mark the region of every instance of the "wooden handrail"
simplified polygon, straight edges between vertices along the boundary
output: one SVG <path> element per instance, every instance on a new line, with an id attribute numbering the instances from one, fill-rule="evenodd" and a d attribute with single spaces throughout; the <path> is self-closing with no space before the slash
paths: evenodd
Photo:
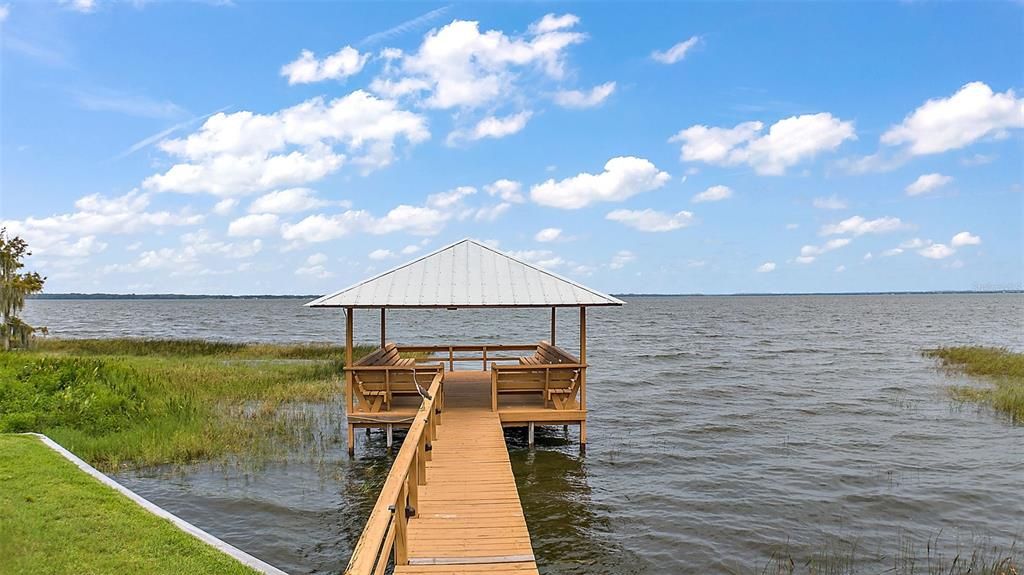
<path id="1" fill-rule="evenodd" d="M 429 444 L 436 439 L 436 428 L 441 422 L 444 400 L 443 380 L 445 371 L 442 366 L 431 382 L 428 392 L 430 399 L 424 398 L 396 457 L 362 533 L 355 546 L 345 573 L 349 575 L 370 575 L 384 572 L 392 555 L 396 565 L 408 565 L 408 519 L 418 513 L 418 487 L 426 483 L 425 463 L 430 457 Z"/>

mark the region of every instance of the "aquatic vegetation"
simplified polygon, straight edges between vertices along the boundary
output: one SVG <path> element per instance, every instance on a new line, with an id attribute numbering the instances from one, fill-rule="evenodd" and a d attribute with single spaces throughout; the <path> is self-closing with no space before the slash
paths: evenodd
<path id="1" fill-rule="evenodd" d="M 302 411 L 287 407 L 306 402 L 328 402 L 336 399 L 341 389 L 341 354 L 336 347 L 320 345 L 225 344 L 208 341 L 122 340 L 47 340 L 32 351 L 18 351 L 0 355 L 0 432 L 43 432 L 94 465 L 108 471 L 119 467 L 188 462 L 230 454 L 253 457 L 308 435 L 310 420 Z M 369 351 L 368 346 L 357 349 L 359 355 Z"/>
<path id="2" fill-rule="evenodd" d="M 1024 353 L 1012 352 L 1006 349 L 986 347 L 943 347 L 923 352 L 927 356 L 939 359 L 944 367 L 962 372 L 968 375 L 985 378 L 990 385 L 984 387 L 956 385 L 950 387 L 950 393 L 953 398 L 960 401 L 988 404 L 998 411 L 1007 414 L 1014 422 L 1024 422 Z"/>
<path id="3" fill-rule="evenodd" d="M 29 573 L 139 573 L 162 574 L 190 573 L 244 574 L 254 571 L 137 506 L 125 497 L 90 477 L 32 436 L 0 435 L 0 526 L 0 574 Z"/>

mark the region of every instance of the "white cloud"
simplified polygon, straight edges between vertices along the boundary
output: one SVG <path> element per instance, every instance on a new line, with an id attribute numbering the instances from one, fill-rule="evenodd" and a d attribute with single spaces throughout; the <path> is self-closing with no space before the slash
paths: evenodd
<path id="1" fill-rule="evenodd" d="M 356 74 L 360 72 L 370 57 L 368 53 L 360 54 L 358 50 L 349 46 L 345 46 L 335 53 L 328 56 L 319 61 L 311 50 L 302 50 L 299 58 L 283 66 L 280 74 L 288 78 L 288 83 L 292 85 L 318 82 L 330 79 L 340 80 Z"/>
<path id="2" fill-rule="evenodd" d="M 884 217 L 871 220 L 868 220 L 860 216 L 853 216 L 838 223 L 825 225 L 821 229 L 821 235 L 830 235 L 851 234 L 857 236 L 872 233 L 886 233 L 908 228 L 898 217 Z"/>
<path id="3" fill-rule="evenodd" d="M 784 174 L 787 168 L 812 158 L 822 152 L 836 150 L 845 140 L 856 139 L 853 123 L 836 118 L 828 113 L 818 113 L 785 118 L 770 126 L 767 133 L 762 135 L 763 124 L 759 122 L 746 122 L 731 128 L 721 128 L 696 125 L 681 131 L 671 138 L 668 142 L 682 142 L 681 157 L 683 161 L 698 161 L 718 165 L 730 165 L 749 164 L 758 174 L 775 175 Z"/>
<path id="4" fill-rule="evenodd" d="M 94 11 L 96 7 L 96 3 L 95 0 L 60 0 L 60 4 L 80 13 L 90 13 Z"/>
<path id="5" fill-rule="evenodd" d="M 601 174 L 582 173 L 556 182 L 553 178 L 532 187 L 530 194 L 533 201 L 539 204 L 566 209 L 577 209 L 598 201 L 622 201 L 639 193 L 656 189 L 661 187 L 670 180 L 669 174 L 658 170 L 654 164 L 646 159 L 634 157 L 615 157 L 607 161 Z"/>
<path id="6" fill-rule="evenodd" d="M 445 213 L 432 208 L 406 205 L 399 205 L 382 217 L 375 217 L 368 212 L 361 210 L 350 210 L 334 215 L 317 214 L 311 215 L 294 224 L 285 223 L 281 228 L 281 237 L 289 242 L 312 243 L 328 241 L 340 238 L 353 233 L 361 232 L 378 235 L 399 232 L 428 236 L 439 232 L 448 218 Z"/>
<path id="7" fill-rule="evenodd" d="M 977 153 L 968 157 L 962 158 L 960 162 L 962 165 L 970 167 L 984 165 L 991 163 L 996 160 L 996 156 L 991 154 L 985 154 Z"/>
<path id="8" fill-rule="evenodd" d="M 233 198 L 226 198 L 219 201 L 213 206 L 213 212 L 218 215 L 228 215 L 237 205 L 239 203 L 237 199 Z"/>
<path id="9" fill-rule="evenodd" d="M 162 119 L 178 117 L 184 114 L 184 110 L 173 102 L 150 99 L 144 96 L 129 94 L 108 90 L 88 91 L 76 90 L 72 92 L 78 105 L 85 110 L 94 111 L 109 111 L 137 117 Z"/>
<path id="10" fill-rule="evenodd" d="M 307 257 L 306 263 L 309 265 L 320 265 L 324 264 L 328 261 L 328 257 L 326 254 L 318 252 L 311 255 Z"/>
<path id="11" fill-rule="evenodd" d="M 612 81 L 593 87 L 590 91 L 570 90 L 565 90 L 556 92 L 554 98 L 555 102 L 562 107 L 571 108 L 589 108 L 597 106 L 604 102 L 616 89 L 616 82 Z"/>
<path id="12" fill-rule="evenodd" d="M 760 273 L 766 273 L 773 272 L 777 267 L 775 262 L 768 261 L 762 264 L 758 267 L 756 271 Z"/>
<path id="13" fill-rule="evenodd" d="M 892 127 L 881 136 L 881 143 L 888 145 L 906 145 L 909 153 L 915 155 L 934 154 L 965 147 L 985 137 L 1004 137 L 1010 129 L 1024 128 L 1024 99 L 1018 99 L 1012 89 L 1002 93 L 994 93 L 990 87 L 982 82 L 971 82 L 962 87 L 950 97 L 929 100 L 906 117 L 901 124 Z"/>
<path id="14" fill-rule="evenodd" d="M 873 260 L 874 256 L 872 252 L 868 252 L 864 254 L 863 259 L 864 261 L 868 261 Z"/>
<path id="15" fill-rule="evenodd" d="M 529 110 L 503 117 L 489 116 L 482 119 L 470 130 L 455 130 L 450 133 L 447 139 L 447 145 L 454 145 L 462 141 L 474 141 L 486 138 L 500 139 L 519 132 L 524 129 L 532 114 Z"/>
<path id="16" fill-rule="evenodd" d="M 981 238 L 966 231 L 958 233 L 952 237 L 951 244 L 954 247 L 961 247 L 971 245 L 978 245 L 982 243 Z"/>
<path id="17" fill-rule="evenodd" d="M 729 187 L 722 185 L 716 185 L 708 188 L 704 191 L 695 195 L 691 200 L 696 203 L 721 201 L 732 197 L 733 192 Z"/>
<path id="18" fill-rule="evenodd" d="M 614 270 L 620 269 L 629 263 L 635 261 L 636 257 L 634 253 L 628 250 L 621 250 L 615 253 L 607 267 Z"/>
<path id="19" fill-rule="evenodd" d="M 930 173 L 919 176 L 914 182 L 907 186 L 905 190 L 907 195 L 914 196 L 928 193 L 946 185 L 951 182 L 954 178 L 938 173 Z"/>
<path id="20" fill-rule="evenodd" d="M 0 7 L 0 23 L 6 21 L 9 16 L 10 10 L 8 4 L 2 4 Z"/>
<path id="21" fill-rule="evenodd" d="M 357 91 L 327 103 L 323 98 L 314 98 L 292 107 L 267 115 L 247 111 L 215 114 L 207 119 L 199 130 L 184 138 L 163 140 L 158 147 L 183 161 L 163 173 L 151 176 L 143 183 L 147 189 L 188 193 L 204 192 L 222 196 L 234 196 L 311 182 L 337 171 L 345 162 L 354 162 L 367 170 L 384 166 L 392 161 L 396 141 L 401 138 L 414 145 L 429 138 L 425 117 L 398 108 L 394 101 L 379 99 L 363 91 Z M 351 157 L 335 151 L 333 145 L 342 145 Z"/>
<path id="22" fill-rule="evenodd" d="M 551 242 L 560 239 L 562 232 L 562 230 L 558 228 L 544 228 L 536 233 L 534 237 L 535 241 L 542 242 Z"/>
<path id="23" fill-rule="evenodd" d="M 228 227 L 228 235 L 233 237 L 256 236 L 264 236 L 273 234 L 278 231 L 279 219 L 277 215 L 268 213 L 269 214 L 252 214 L 240 217 L 231 222 Z"/>
<path id="24" fill-rule="evenodd" d="M 448 191 L 432 194 L 427 197 L 426 203 L 428 207 L 439 209 L 452 209 L 461 205 L 463 200 L 467 197 L 477 193 L 477 188 L 470 186 L 460 186 Z"/>
<path id="25" fill-rule="evenodd" d="M 562 266 L 566 263 L 564 259 L 558 256 L 549 250 L 520 250 L 508 252 L 512 257 L 543 268 L 554 268 Z"/>
<path id="26" fill-rule="evenodd" d="M 511 208 L 512 204 L 507 202 L 501 202 L 501 203 L 488 207 L 482 207 L 477 209 L 473 217 L 477 221 L 492 222 L 496 220 L 510 208 Z"/>
<path id="27" fill-rule="evenodd" d="M 701 41 L 700 36 L 692 36 L 692 37 L 673 46 L 665 51 L 654 51 L 650 56 L 656 61 L 665 64 L 673 64 L 683 60 L 689 51 Z"/>
<path id="28" fill-rule="evenodd" d="M 375 249 L 368 254 L 369 259 L 374 260 L 383 260 L 391 258 L 395 256 L 395 253 L 388 249 Z"/>
<path id="29" fill-rule="evenodd" d="M 797 263 L 807 264 L 812 263 L 819 256 L 823 254 L 843 247 L 849 244 L 852 240 L 845 238 L 835 238 L 826 242 L 820 246 L 814 245 L 803 245 L 800 251 L 800 255 L 796 259 Z"/>
<path id="30" fill-rule="evenodd" d="M 883 251 L 881 254 L 884 257 L 890 257 L 902 254 L 904 250 L 898 247 Z"/>
<path id="31" fill-rule="evenodd" d="M 242 259 L 252 257 L 261 251 L 263 246 L 261 239 L 239 242 L 226 242 L 213 239 L 207 231 L 199 230 L 195 232 L 183 234 L 180 239 L 183 244 L 178 248 L 168 247 L 142 252 L 133 264 L 113 264 L 104 268 L 104 272 L 135 272 L 158 269 L 169 270 L 171 276 L 224 274 L 232 272 L 221 265 L 214 269 L 202 266 L 204 257 L 217 256 L 234 259 Z"/>
<path id="32" fill-rule="evenodd" d="M 534 23 L 525 36 L 511 37 L 499 30 L 479 31 L 479 22 L 456 20 L 426 35 L 418 50 L 397 59 L 397 65 L 389 68 L 371 83 L 371 90 L 391 97 L 418 96 L 422 105 L 431 108 L 475 108 L 513 94 L 517 91 L 517 80 L 522 72 L 535 69 L 556 80 L 564 75 L 564 61 L 567 48 L 584 40 L 584 34 L 568 30 L 579 21 L 573 14 L 554 17 L 549 15 Z"/>
<path id="33" fill-rule="evenodd" d="M 954 254 L 956 251 L 944 244 L 934 243 L 918 251 L 919 254 L 930 259 L 943 259 Z"/>
<path id="34" fill-rule="evenodd" d="M 784 226 L 786 230 L 794 230 L 799 228 L 799 224 L 795 223 L 788 223 Z"/>
<path id="35" fill-rule="evenodd" d="M 635 210 L 619 209 L 606 214 L 606 219 L 619 222 L 640 231 L 649 232 L 666 232 L 689 226 L 694 220 L 693 214 L 688 211 L 680 211 L 674 214 L 647 209 L 641 210 Z"/>
<path id="36" fill-rule="evenodd" d="M 836 210 L 847 209 L 847 202 L 835 195 L 827 197 L 818 197 L 813 199 L 813 206 L 819 209 Z"/>
<path id="37" fill-rule="evenodd" d="M 918 238 L 913 238 L 902 242 L 899 246 L 899 248 L 906 249 L 915 249 L 919 248 L 924 247 L 931 244 L 931 240 L 925 240 Z"/>
<path id="38" fill-rule="evenodd" d="M 548 13 L 540 20 L 531 24 L 528 30 L 533 34 L 542 34 L 573 27 L 579 23 L 579 17 L 569 13 L 558 16 L 552 13 Z"/>
<path id="39" fill-rule="evenodd" d="M 845 271 L 846 271 L 846 266 L 841 264 L 842 265 L 837 266 L 834 271 L 837 273 L 841 273 Z"/>
<path id="40" fill-rule="evenodd" d="M 417 253 L 422 248 L 416 244 L 411 244 L 406 246 L 401 250 L 401 254 L 405 255 L 409 255 Z"/>
<path id="41" fill-rule="evenodd" d="M 497 196 L 506 202 L 517 203 L 521 203 L 526 200 L 521 192 L 522 187 L 520 182 L 506 179 L 499 179 L 491 184 L 485 185 L 484 189 L 490 196 Z"/>
<path id="42" fill-rule="evenodd" d="M 161 228 L 198 225 L 205 217 L 184 210 L 176 212 L 164 211 L 147 211 L 151 199 L 148 194 L 132 191 L 121 196 L 111 197 L 95 194 L 84 196 L 75 202 L 76 212 L 49 216 L 41 218 L 29 217 L 22 220 L 0 220 L 0 226 L 6 227 L 11 234 L 20 236 L 29 242 L 35 255 L 51 255 L 76 244 L 79 238 L 104 234 L 129 234 L 154 231 Z"/>
<path id="43" fill-rule="evenodd" d="M 297 213 L 323 207 L 330 203 L 316 197 L 313 190 L 306 188 L 290 188 L 267 193 L 257 198 L 251 203 L 248 210 L 250 213 L 277 214 Z"/>
<path id="44" fill-rule="evenodd" d="M 329 259 L 324 253 L 315 253 L 307 257 L 305 264 L 295 270 L 295 274 L 308 276 L 319 279 L 332 278 L 334 274 L 326 269 L 325 265 Z"/>

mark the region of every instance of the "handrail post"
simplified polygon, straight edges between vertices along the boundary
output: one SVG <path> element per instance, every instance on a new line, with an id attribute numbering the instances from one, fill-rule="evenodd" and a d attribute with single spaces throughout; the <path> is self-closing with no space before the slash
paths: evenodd
<path id="1" fill-rule="evenodd" d="M 487 346 L 483 344 L 482 349 L 482 368 L 485 372 L 486 371 L 487 359 Z"/>
<path id="2" fill-rule="evenodd" d="M 498 401 L 497 392 L 497 384 L 498 374 L 495 368 L 496 364 L 492 361 L 491 368 L 491 400 L 492 412 L 497 412 L 497 405 Z"/>
<path id="3" fill-rule="evenodd" d="M 418 452 L 414 457 L 413 464 L 410 468 L 407 483 L 409 505 L 414 511 L 415 515 L 418 515 L 418 486 L 425 483 L 420 476 L 420 467 L 418 461 L 421 456 Z"/>
<path id="4" fill-rule="evenodd" d="M 408 519 L 406 515 L 408 481 L 404 482 L 395 506 L 395 512 L 396 529 L 394 545 L 394 561 L 396 565 L 404 565 L 408 564 L 407 528 Z"/>
<path id="5" fill-rule="evenodd" d="M 414 460 L 414 465 L 417 469 L 416 476 L 417 482 L 421 485 L 426 485 L 426 450 L 427 434 L 421 434 L 417 447 L 417 455 Z"/>

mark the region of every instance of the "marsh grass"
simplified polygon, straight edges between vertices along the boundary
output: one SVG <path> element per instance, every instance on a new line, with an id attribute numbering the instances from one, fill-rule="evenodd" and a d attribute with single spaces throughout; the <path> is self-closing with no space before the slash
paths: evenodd
<path id="1" fill-rule="evenodd" d="M 91 464 L 108 471 L 124 467 L 194 462 L 226 455 L 257 459 L 315 437 L 316 418 L 309 409 L 295 409 L 295 405 L 335 403 L 338 410 L 343 352 L 338 346 L 310 345 L 233 344 L 217 342 L 121 339 L 117 340 L 44 340 L 33 350 L 0 354 L 0 433 L 33 431 L 47 434 Z M 357 357 L 372 350 L 368 347 L 359 347 Z"/>
<path id="2" fill-rule="evenodd" d="M 970 375 L 986 379 L 989 384 L 983 387 L 968 385 L 956 385 L 949 388 L 950 395 L 957 401 L 986 404 L 1009 416 L 1012 422 L 1024 423 L 1024 353 L 1012 352 L 1004 348 L 981 347 L 943 347 L 924 351 L 925 356 L 939 359 L 943 367 Z"/>

